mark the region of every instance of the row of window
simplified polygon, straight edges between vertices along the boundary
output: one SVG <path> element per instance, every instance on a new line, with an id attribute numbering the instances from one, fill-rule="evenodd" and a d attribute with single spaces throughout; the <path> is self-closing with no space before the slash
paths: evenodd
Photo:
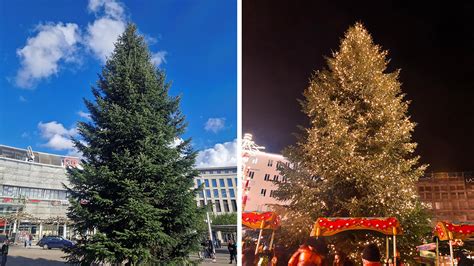
<path id="1" fill-rule="evenodd" d="M 437 186 L 431 187 L 433 186 L 429 186 L 423 187 L 425 186 L 419 186 L 418 189 L 421 192 L 425 192 L 423 191 L 429 192 L 433 191 L 435 192 L 444 191 L 448 191 L 448 187 L 449 189 L 449 191 L 456 191 L 463 190 L 467 189 L 463 186 L 461 185 L 454 186 L 454 185 L 447 186 Z"/>
<path id="2" fill-rule="evenodd" d="M 464 201 L 458 201 L 460 202 L 454 201 L 452 202 L 434 202 L 434 204 L 431 204 L 431 208 L 433 209 L 440 210 L 440 209 L 445 210 L 464 210 L 469 209 L 469 205 L 468 202 Z"/>
<path id="3" fill-rule="evenodd" d="M 215 200 L 213 205 L 213 203 L 212 200 L 208 200 L 208 202 L 207 204 L 212 207 L 212 210 L 213 212 L 237 212 L 237 205 L 236 200 L 231 200 L 231 206 L 230 206 L 229 205 L 229 201 L 227 200 L 222 200 L 222 206 L 221 204 L 221 200 Z M 205 205 L 205 201 L 204 200 L 200 200 L 200 205 L 198 205 L 202 207 Z M 233 209 L 231 211 L 230 207 Z"/>
<path id="4" fill-rule="evenodd" d="M 234 184 L 232 178 L 227 178 L 226 180 L 222 178 L 219 179 L 219 187 L 217 184 L 217 179 L 204 179 L 204 183 L 206 188 L 209 188 L 211 183 L 213 188 L 214 186 L 215 188 L 220 187 L 225 187 L 226 182 L 227 184 L 227 186 L 230 187 L 237 187 L 237 178 L 234 178 Z M 200 186 L 202 185 L 202 181 L 201 179 L 197 179 L 197 185 Z"/>
<path id="5" fill-rule="evenodd" d="M 221 197 L 226 198 L 228 194 L 231 197 L 229 198 L 235 198 L 235 193 L 234 189 L 229 189 L 228 192 L 230 193 L 227 193 L 227 190 L 225 189 L 220 189 L 220 193 L 219 192 L 219 189 L 213 189 L 212 192 L 212 194 L 214 198 L 219 198 L 219 193 Z M 210 189 L 206 189 L 205 191 L 207 199 L 211 197 L 211 191 Z M 204 198 L 203 191 L 200 191 L 199 194 L 200 198 Z"/>
<path id="6" fill-rule="evenodd" d="M 264 197 L 266 196 L 267 189 L 261 189 L 261 191 L 260 195 Z M 272 190 L 270 190 L 269 197 L 275 197 L 275 195 L 276 191 Z"/>
<path id="7" fill-rule="evenodd" d="M 443 193 L 419 193 L 421 199 L 429 200 L 436 199 L 450 200 L 457 199 L 466 199 L 466 193 L 464 192 L 452 192 L 448 193 L 447 192 Z M 474 194 L 470 197 L 472 195 L 468 194 L 469 196 L 467 197 L 470 198 L 474 198 Z"/>
<path id="8" fill-rule="evenodd" d="M 67 191 L 63 190 L 45 189 L 39 188 L 35 188 L 21 187 L 4 185 L 2 190 L 0 190 L 1 196 L 12 197 L 18 197 L 22 196 L 31 199 L 41 199 L 62 200 L 66 200 L 68 196 Z"/>
<path id="9" fill-rule="evenodd" d="M 225 169 L 207 170 L 199 170 L 199 173 L 202 174 L 226 174 L 237 173 L 237 168 L 233 168 L 231 169 Z"/>

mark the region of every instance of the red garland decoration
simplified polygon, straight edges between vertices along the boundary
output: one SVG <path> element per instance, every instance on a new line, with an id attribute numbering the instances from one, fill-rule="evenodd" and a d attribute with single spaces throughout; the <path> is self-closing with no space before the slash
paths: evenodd
<path id="1" fill-rule="evenodd" d="M 319 227 L 319 231 L 321 235 L 331 235 L 336 234 L 343 231 L 350 230 L 373 230 L 381 232 L 385 234 L 393 234 L 394 227 L 398 235 L 401 231 L 399 223 L 397 219 L 393 217 L 385 218 L 371 218 L 362 217 L 358 218 L 319 218 L 314 226 Z M 312 231 L 316 232 L 315 230 Z"/>
<path id="2" fill-rule="evenodd" d="M 242 220 L 244 225 L 251 228 L 255 229 L 259 229 L 261 225 L 261 222 L 265 223 L 264 224 L 264 229 L 275 229 L 279 227 L 280 225 L 281 220 L 279 216 L 275 213 L 273 212 L 257 213 L 259 212 L 252 212 L 248 213 L 243 213 L 242 216 Z"/>

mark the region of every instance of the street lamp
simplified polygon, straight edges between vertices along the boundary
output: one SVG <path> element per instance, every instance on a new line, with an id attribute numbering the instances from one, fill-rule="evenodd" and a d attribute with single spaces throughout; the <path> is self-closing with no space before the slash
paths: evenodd
<path id="1" fill-rule="evenodd" d="M 204 203 L 206 210 L 207 224 L 208 226 L 209 236 L 211 243 L 212 253 L 213 257 L 215 253 L 214 244 L 212 232 L 210 218 L 208 210 L 208 204 L 207 197 L 205 189 L 203 190 L 203 193 Z M 202 185 L 203 184 L 205 184 L 203 177 L 200 177 L 202 181 Z M 213 259 L 215 262 L 215 257 Z M 204 185 L 204 189 L 205 188 L 205 185 Z"/>

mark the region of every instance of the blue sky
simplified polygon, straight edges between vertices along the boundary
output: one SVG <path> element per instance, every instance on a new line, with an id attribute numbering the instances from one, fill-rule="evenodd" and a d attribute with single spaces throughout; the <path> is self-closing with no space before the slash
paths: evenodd
<path id="1" fill-rule="evenodd" d="M 198 158 L 198 165 L 222 165 L 235 163 L 237 120 L 237 1 L 210 0 L 206 1 L 189 0 L 136 1 L 94 0 L 85 1 L 69 0 L 33 0 L 0 1 L 0 144 L 24 148 L 31 145 L 34 150 L 60 154 L 75 154 L 68 140 L 70 136 L 76 136 L 75 125 L 78 120 L 87 120 L 87 111 L 81 98 L 91 98 L 90 86 L 94 85 L 105 58 L 111 51 L 116 37 L 123 29 L 128 21 L 133 21 L 148 41 L 155 64 L 166 71 L 168 80 L 172 82 L 171 95 L 182 94 L 181 108 L 189 124 L 185 137 L 192 137 L 194 148 L 202 151 Z"/>

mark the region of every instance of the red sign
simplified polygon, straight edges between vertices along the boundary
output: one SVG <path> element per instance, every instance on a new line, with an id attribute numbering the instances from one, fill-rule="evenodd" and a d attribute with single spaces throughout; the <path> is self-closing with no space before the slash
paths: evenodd
<path id="1" fill-rule="evenodd" d="M 13 202 L 13 199 L 11 198 L 5 198 L 4 197 L 3 202 Z"/>
<path id="2" fill-rule="evenodd" d="M 76 168 L 79 164 L 79 160 L 76 158 L 69 157 L 65 157 L 63 160 L 63 165 L 66 169 L 68 167 L 72 167 Z"/>

